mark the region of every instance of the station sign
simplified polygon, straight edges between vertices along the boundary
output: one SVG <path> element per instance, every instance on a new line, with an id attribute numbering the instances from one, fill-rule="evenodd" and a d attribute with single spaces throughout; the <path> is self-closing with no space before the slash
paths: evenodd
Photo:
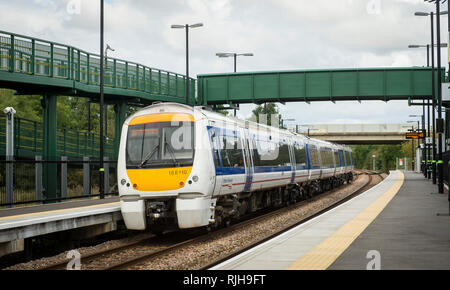
<path id="1" fill-rule="evenodd" d="M 425 136 L 424 132 L 410 132 L 406 133 L 406 139 L 423 139 Z"/>

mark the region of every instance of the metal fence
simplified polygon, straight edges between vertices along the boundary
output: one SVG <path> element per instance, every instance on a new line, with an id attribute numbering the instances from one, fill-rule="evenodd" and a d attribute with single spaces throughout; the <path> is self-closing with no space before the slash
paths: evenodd
<path id="1" fill-rule="evenodd" d="M 1 157 L 0 162 L 0 207 L 7 207 L 23 205 L 29 205 L 61 201 L 80 198 L 97 198 L 100 196 L 99 191 L 99 160 L 92 160 L 88 157 L 70 160 L 64 156 L 59 160 L 42 160 L 41 156 L 36 156 L 35 160 L 16 160 L 8 161 L 5 157 Z M 116 168 L 117 161 L 113 160 L 109 160 L 106 156 L 103 168 L 105 169 L 105 195 L 118 195 Z M 56 169 L 57 175 L 49 177 L 57 179 L 57 188 L 56 192 L 47 192 L 43 180 L 46 168 L 51 166 Z M 12 174 L 12 180 L 8 178 L 8 165 Z"/>
<path id="2" fill-rule="evenodd" d="M 100 156 L 100 142 L 99 134 L 90 133 L 85 131 L 80 131 L 73 129 L 57 127 L 57 156 L 81 157 L 85 156 L 96 157 Z M 29 157 L 33 157 L 36 155 L 41 155 L 43 150 L 43 123 L 23 118 L 14 117 L 14 148 L 16 156 Z M 6 115 L 0 115 L 0 154 L 5 155 L 6 137 Z M 105 155 L 113 160 L 117 158 L 116 146 L 113 138 L 105 138 Z"/>

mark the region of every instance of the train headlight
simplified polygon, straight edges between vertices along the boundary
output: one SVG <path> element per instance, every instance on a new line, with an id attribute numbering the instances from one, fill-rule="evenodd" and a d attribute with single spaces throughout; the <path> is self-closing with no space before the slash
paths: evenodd
<path id="1" fill-rule="evenodd" d="M 194 175 L 192 178 L 193 181 L 196 182 L 200 179 L 199 178 L 197 175 Z"/>
<path id="2" fill-rule="evenodd" d="M 124 179 L 121 180 L 121 185 L 125 185 L 126 184 L 126 180 Z"/>

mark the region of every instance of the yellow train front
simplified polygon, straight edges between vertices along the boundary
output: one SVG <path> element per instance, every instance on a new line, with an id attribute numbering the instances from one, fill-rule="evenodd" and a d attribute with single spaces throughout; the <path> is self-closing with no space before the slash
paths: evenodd
<path id="1" fill-rule="evenodd" d="M 124 220 L 128 229 L 143 230 L 149 227 L 153 231 L 159 232 L 171 225 L 176 225 L 180 228 L 190 228 L 208 225 L 214 216 L 215 200 L 210 197 L 213 190 L 215 174 L 210 148 L 204 148 L 203 143 L 208 147 L 207 121 L 202 112 L 191 107 L 178 104 L 156 104 L 141 110 L 128 118 L 123 125 L 118 160 L 118 175 L 121 209 Z"/>

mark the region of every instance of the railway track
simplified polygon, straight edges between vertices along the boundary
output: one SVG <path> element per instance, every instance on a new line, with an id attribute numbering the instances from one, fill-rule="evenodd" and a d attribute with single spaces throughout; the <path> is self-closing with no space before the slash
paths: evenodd
<path id="1" fill-rule="evenodd" d="M 121 255 L 127 251 L 131 251 L 130 258 L 118 259 L 118 262 L 96 263 L 104 266 L 94 268 L 104 270 L 115 270 L 126 269 L 183 248 L 196 243 L 200 243 L 205 241 L 211 239 L 212 235 L 218 236 L 233 231 L 239 230 L 262 220 L 271 218 L 296 206 L 316 200 L 331 194 L 340 188 L 338 188 L 314 197 L 312 199 L 300 202 L 290 206 L 264 213 L 259 215 L 221 229 L 208 233 L 198 231 L 186 232 L 182 235 L 177 232 L 170 232 L 160 237 L 154 236 L 90 254 L 81 257 L 82 270 L 91 264 L 106 258 L 107 261 L 116 260 L 113 255 Z M 300 221 L 262 239 L 245 247 L 239 249 L 208 264 L 201 267 L 200 269 L 208 269 L 249 249 L 275 237 L 292 228 L 328 211 L 367 190 L 374 185 L 374 176 L 378 176 L 382 180 L 380 173 L 374 172 L 362 172 L 355 174 L 358 179 L 360 175 L 366 174 L 369 177 L 367 182 L 362 186 L 348 195 L 343 199 L 317 212 L 306 217 Z M 43 270 L 51 270 L 66 269 L 68 260 L 41 268 Z"/>

